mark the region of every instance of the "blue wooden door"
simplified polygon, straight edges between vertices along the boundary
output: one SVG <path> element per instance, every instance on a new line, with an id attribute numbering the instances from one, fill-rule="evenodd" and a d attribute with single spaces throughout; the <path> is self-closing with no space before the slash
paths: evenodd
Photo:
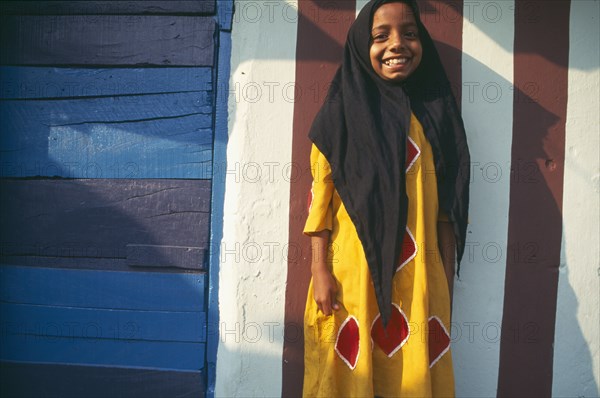
<path id="1" fill-rule="evenodd" d="M 203 396 L 206 373 L 206 296 L 210 214 L 214 101 L 213 79 L 215 56 L 215 1 L 124 1 L 80 2 L 5 1 L 1 3 L 0 94 L 0 216 L 3 224 L 0 230 L 0 348 L 1 392 L 3 396 Z"/>

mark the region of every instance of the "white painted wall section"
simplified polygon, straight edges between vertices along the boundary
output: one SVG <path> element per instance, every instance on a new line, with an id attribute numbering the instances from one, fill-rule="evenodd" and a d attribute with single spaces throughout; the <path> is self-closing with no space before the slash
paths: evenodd
<path id="1" fill-rule="evenodd" d="M 571 2 L 568 89 L 563 210 L 563 240 L 559 278 L 554 359 L 553 396 L 600 397 L 600 235 L 599 227 L 600 213 L 600 164 L 599 159 L 600 137 L 599 117 L 600 103 L 600 55 L 599 51 L 600 23 L 600 3 L 596 1 L 577 0 Z"/>
<path id="2" fill-rule="evenodd" d="M 287 257 L 289 206 L 289 180 L 291 156 L 297 19 L 297 5 L 294 1 L 280 2 L 248 2 L 240 1 L 235 4 L 236 10 L 232 31 L 232 44 L 229 104 L 229 136 L 226 171 L 217 174 L 226 176 L 223 230 L 219 281 L 220 327 L 215 396 L 220 397 L 278 396 L 281 392 L 282 358 Z"/>
<path id="3" fill-rule="evenodd" d="M 462 87 L 462 110 L 471 154 L 472 176 L 468 233 L 466 250 L 461 266 L 461 277 L 455 283 L 452 336 L 456 387 L 456 395 L 462 397 L 488 397 L 496 395 L 499 363 L 500 335 L 503 308 L 505 271 L 506 267 L 513 109 L 513 79 L 514 1 L 491 2 L 482 1 L 477 3 L 465 2 L 463 26 Z"/>

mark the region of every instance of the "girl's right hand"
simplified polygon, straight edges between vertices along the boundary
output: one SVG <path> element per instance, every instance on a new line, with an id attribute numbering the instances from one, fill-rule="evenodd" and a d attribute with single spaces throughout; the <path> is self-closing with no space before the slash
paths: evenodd
<path id="1" fill-rule="evenodd" d="M 336 281 L 330 271 L 325 267 L 313 267 L 313 285 L 314 299 L 317 304 L 318 309 L 322 311 L 324 315 L 328 316 L 332 314 L 332 310 L 339 310 L 339 305 L 336 299 L 338 289 Z"/>

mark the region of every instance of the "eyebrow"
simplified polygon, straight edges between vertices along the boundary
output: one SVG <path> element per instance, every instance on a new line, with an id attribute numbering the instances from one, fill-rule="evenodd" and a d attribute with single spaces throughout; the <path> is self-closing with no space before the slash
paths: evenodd
<path id="1" fill-rule="evenodd" d="M 388 28 L 388 29 L 392 26 L 388 24 L 382 24 L 380 25 L 374 26 L 371 31 L 372 32 L 376 30 L 377 29 L 383 29 Z M 400 26 L 404 27 L 418 27 L 417 23 L 409 22 L 402 25 Z"/>

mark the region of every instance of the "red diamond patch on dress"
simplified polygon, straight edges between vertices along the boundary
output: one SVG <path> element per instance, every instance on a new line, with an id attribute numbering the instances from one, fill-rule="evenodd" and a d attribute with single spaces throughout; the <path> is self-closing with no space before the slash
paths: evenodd
<path id="1" fill-rule="evenodd" d="M 408 171 L 416 161 L 419 156 L 421 152 L 420 148 L 417 145 L 410 137 L 406 137 L 408 138 L 407 142 L 406 159 L 406 172 L 409 172 Z"/>
<path id="2" fill-rule="evenodd" d="M 416 255 L 418 250 L 416 242 L 409 228 L 406 226 L 406 231 L 403 238 L 402 248 L 400 256 L 399 264 L 395 272 L 397 272 L 409 262 L 414 259 Z"/>
<path id="3" fill-rule="evenodd" d="M 431 316 L 428 321 L 429 332 L 428 335 L 430 367 L 431 367 L 450 349 L 450 336 L 440 319 L 436 316 Z"/>
<path id="4" fill-rule="evenodd" d="M 348 316 L 339 329 L 335 346 L 335 350 L 342 360 L 353 370 L 356 366 L 359 354 L 359 326 L 355 316 Z"/>
<path id="5" fill-rule="evenodd" d="M 409 337 L 409 327 L 406 315 L 403 312 L 397 304 L 393 303 L 393 305 L 390 319 L 386 328 L 384 329 L 382 320 L 379 313 L 373 322 L 371 328 L 371 337 L 374 343 L 376 343 L 388 357 L 391 357 L 405 344 Z"/>

